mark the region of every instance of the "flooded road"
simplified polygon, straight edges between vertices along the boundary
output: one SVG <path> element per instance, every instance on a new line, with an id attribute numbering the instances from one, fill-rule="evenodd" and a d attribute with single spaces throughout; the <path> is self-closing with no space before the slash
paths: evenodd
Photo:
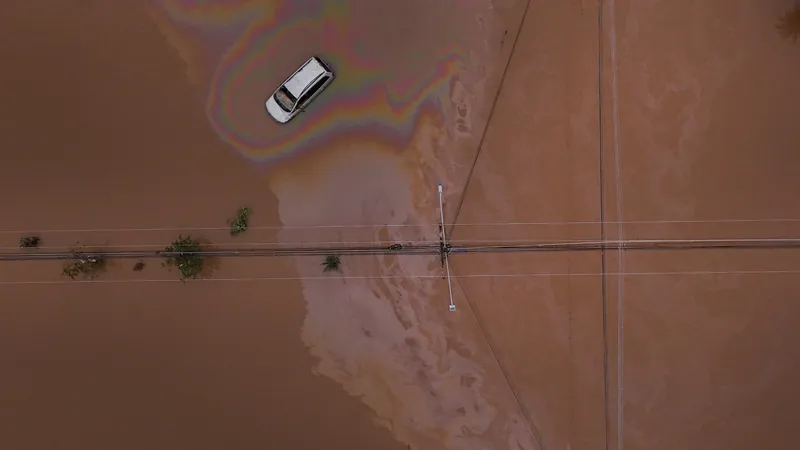
<path id="1" fill-rule="evenodd" d="M 156 0 L 43 6 L 17 2 L 4 8 L 0 55 L 11 64 L 1 73 L 0 138 L 6 163 L 0 166 L 0 248 L 13 249 L 21 234 L 40 233 L 47 248 L 162 248 L 180 234 L 192 234 L 212 243 L 250 246 L 437 242 L 438 184 L 444 185 L 446 221 L 454 221 L 452 240 L 732 239 L 798 237 L 795 165 L 798 49 L 775 33 L 775 21 L 791 2 L 715 1 L 699 6 L 687 1 L 605 2 L 602 22 L 591 2 L 453 1 L 241 1 L 221 2 Z M 95 282 L 65 282 L 57 262 L 17 262 L 0 265 L 0 357 L 9 367 L 0 374 L 0 448 L 209 448 L 520 449 L 683 448 L 792 448 L 791 418 L 797 405 L 796 310 L 797 251 L 698 252 L 545 254 L 474 254 L 453 256 L 455 313 L 447 312 L 448 292 L 437 257 L 387 255 L 342 257 L 341 273 L 323 274 L 319 257 L 221 259 L 209 280 L 181 283 L 155 260 L 134 273 L 131 261 L 114 261 Z M 263 101 L 287 75 L 315 52 L 330 61 L 338 77 L 304 114 L 284 127 L 269 120 Z M 226 219 L 245 204 L 255 210 L 249 231 L 239 239 L 229 236 Z M 482 151 L 467 186 L 478 145 Z"/>
<path id="2" fill-rule="evenodd" d="M 449 201 L 460 195 L 509 51 L 502 39 L 519 25 L 525 1 L 494 5 L 490 1 L 456 2 L 278 2 L 267 8 L 249 2 L 231 3 L 223 13 L 200 2 L 166 2 L 154 9 L 163 32 L 176 47 L 204 48 L 197 61 L 217 61 L 210 76 L 202 63 L 190 64 L 189 71 L 208 81 L 207 114 L 216 132 L 245 158 L 269 166 L 269 184 L 278 199 L 280 221 L 287 227 L 278 234 L 281 243 L 303 241 L 309 226 L 344 226 L 326 234 L 338 242 L 435 242 L 437 238 L 437 183 L 443 183 Z M 343 258 L 341 280 L 322 283 L 312 280 L 320 275 L 319 262 L 298 257 L 294 265 L 301 276 L 307 312 L 301 337 L 318 360 L 317 372 L 338 382 L 350 393 L 360 398 L 399 439 L 419 448 L 535 448 L 535 434 L 526 423 L 472 316 L 466 312 L 447 319 L 445 294 L 437 259 L 385 257 Z M 263 106 L 252 100 L 270 91 L 313 53 L 325 55 L 338 77 L 303 115 L 286 126 L 252 120 Z M 358 238 L 347 224 L 359 224 Z"/>
<path id="3" fill-rule="evenodd" d="M 598 67 L 598 12 L 590 1 L 532 5 L 519 39 L 467 195 L 452 236 L 454 241 L 477 239 L 538 240 L 653 239 L 798 239 L 797 161 L 800 48 L 780 37 L 775 28 L 778 17 L 792 6 L 792 1 L 616 1 L 602 2 L 602 66 Z M 791 380 L 800 374 L 795 347 L 798 320 L 798 251 L 732 251 L 632 252 L 621 260 L 615 254 L 501 255 L 456 255 L 452 263 L 466 298 L 472 299 L 521 398 L 525 401 L 547 448 L 646 448 L 793 448 L 795 439 L 787 418 L 796 416 L 800 394 Z"/>
<path id="4" fill-rule="evenodd" d="M 139 274 L 125 261 L 112 265 L 102 279 L 121 282 L 97 285 L 63 284 L 60 264 L 4 264 L 0 269 L 0 358 L 5 362 L 0 381 L 0 448 L 9 449 L 271 448 L 275 446 L 406 449 L 385 428 L 375 425 L 373 412 L 331 380 L 313 374 L 316 363 L 299 336 L 306 310 L 297 281 L 200 285 L 135 281 L 176 277 L 152 262 Z M 254 208 L 253 226 L 279 226 L 277 200 L 260 170 L 231 150 L 210 128 L 197 86 L 187 82 L 185 65 L 166 43 L 149 13 L 135 2 L 36 5 L 20 2 L 3 6 L 0 53 L 7 63 L 0 79 L 4 102 L 0 108 L 4 162 L 0 167 L 2 246 L 15 247 L 21 232 L 41 233 L 47 246 L 108 245 L 149 245 L 163 248 L 184 229 L 219 242 L 228 239 L 225 220 L 242 204 Z M 226 261 L 216 275 L 221 278 L 269 273 L 272 277 L 297 278 L 296 270 L 278 261 Z M 247 239 L 275 242 L 278 229 L 263 229 Z M 144 232 L 135 229 L 174 229 Z M 34 284 L 5 284 L 23 280 Z"/>
<path id="5" fill-rule="evenodd" d="M 197 235 L 213 243 L 407 242 L 436 240 L 436 183 L 446 184 L 448 197 L 457 195 L 488 114 L 488 103 L 510 49 L 500 41 L 519 21 L 520 1 L 494 7 L 490 2 L 453 3 L 408 2 L 391 6 L 369 2 L 229 2 L 220 7 L 201 2 L 82 3 L 69 8 L 17 4 L 6 9 L 2 55 L 15 64 L 0 77 L 4 91 L 2 144 L 9 150 L 0 177 L 3 198 L 2 247 L 12 248 L 22 233 L 42 234 L 45 247 L 164 247 L 180 233 Z M 114 262 L 96 283 L 64 283 L 57 263 L 4 264 L 2 275 L 3 358 L 14 367 L 2 375 L 3 448 L 261 448 L 269 446 L 356 448 L 536 448 L 535 440 L 471 315 L 448 316 L 436 260 L 384 258 L 345 259 L 342 276 L 321 280 L 319 260 L 224 260 L 210 281 L 183 284 L 153 261 L 137 273 L 124 261 Z M 283 128 L 268 120 L 263 108 L 264 97 L 309 54 L 319 52 L 329 59 L 340 77 L 302 118 Z M 243 204 L 254 208 L 253 228 L 243 240 L 227 237 L 225 220 Z"/>

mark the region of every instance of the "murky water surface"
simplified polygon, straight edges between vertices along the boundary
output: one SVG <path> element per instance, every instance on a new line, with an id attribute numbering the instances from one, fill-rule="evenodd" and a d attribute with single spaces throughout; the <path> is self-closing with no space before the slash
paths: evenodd
<path id="1" fill-rule="evenodd" d="M 18 4 L 9 10 L 3 55 L 16 64 L 2 78 L 6 93 L 4 146 L 14 148 L 2 173 L 3 192 L 24 192 L 23 202 L 4 201 L 3 230 L 42 230 L 48 246 L 156 246 L 171 233 L 157 228 L 220 226 L 240 203 L 254 206 L 256 225 L 286 228 L 254 230 L 259 240 L 290 244 L 301 242 L 436 242 L 437 183 L 445 184 L 448 199 L 456 197 L 487 116 L 487 104 L 506 56 L 499 42 L 505 26 L 490 1 L 395 2 L 341 1 L 208 3 L 164 0 L 144 5 L 85 3 L 70 9 Z M 5 326 L 5 351 L 15 362 L 7 383 L 27 383 L 5 403 L 7 415 L 27 424 L 5 434 L 15 448 L 44 448 L 58 438 L 61 448 L 133 448 L 150 438 L 156 447 L 258 448 L 265 439 L 290 445 L 305 442 L 345 447 L 484 448 L 533 448 L 532 440 L 470 315 L 448 316 L 438 261 L 432 258 L 345 258 L 341 280 L 215 284 L 215 289 L 158 283 L 82 285 L 6 285 L 3 317 L 15 317 L 15 326 Z M 333 65 L 338 78 L 307 112 L 285 127 L 266 117 L 263 102 L 271 90 L 311 54 L 320 54 Z M 216 277 L 320 277 L 319 260 L 224 262 Z M 4 280 L 58 281 L 56 264 L 15 264 L 4 272 Z M 168 279 L 153 262 L 142 275 L 129 272 L 120 262 L 103 275 L 107 280 Z M 54 425 L 80 396 L 86 399 L 62 425 Z M 229 242 L 223 231 L 195 230 L 217 242 Z M 52 431 L 49 438 L 31 435 L 35 422 Z M 3 246 L 12 247 L 18 235 L 5 232 Z M 55 370 L 66 376 L 50 383 L 44 373 Z M 171 427 L 156 426 L 170 414 L 178 416 Z M 307 225 L 354 225 L 358 228 L 311 228 Z M 133 427 L 148 430 L 133 438 Z M 223 410 L 230 420 L 217 422 Z M 93 421 L 105 431 L 91 431 Z"/>

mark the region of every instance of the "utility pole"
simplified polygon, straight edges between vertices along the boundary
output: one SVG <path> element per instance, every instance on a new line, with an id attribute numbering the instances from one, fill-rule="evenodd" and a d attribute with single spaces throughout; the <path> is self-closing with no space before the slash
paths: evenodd
<path id="1" fill-rule="evenodd" d="M 440 242 L 439 248 L 440 254 L 440 259 L 443 271 L 443 278 L 446 278 L 448 286 L 449 300 L 449 311 L 452 312 L 456 311 L 456 307 L 453 298 L 452 287 L 448 257 L 451 247 L 446 237 L 443 206 L 443 187 L 441 183 L 438 185 L 438 189 L 440 218 L 439 226 Z"/>

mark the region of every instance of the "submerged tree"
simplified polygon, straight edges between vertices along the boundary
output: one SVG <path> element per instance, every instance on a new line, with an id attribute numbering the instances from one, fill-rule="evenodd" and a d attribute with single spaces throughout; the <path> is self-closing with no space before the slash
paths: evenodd
<path id="1" fill-rule="evenodd" d="M 81 276 L 88 278 L 94 278 L 100 274 L 105 267 L 106 262 L 105 258 L 98 256 L 87 255 L 76 253 L 76 260 L 65 264 L 62 271 L 62 275 L 67 276 L 73 280 Z"/>
<path id="2" fill-rule="evenodd" d="M 794 41 L 800 38 L 800 3 L 799 1 L 792 9 L 780 16 L 777 26 L 778 31 L 781 37 Z"/>
<path id="3" fill-rule="evenodd" d="M 202 245 L 198 240 L 188 236 L 179 236 L 170 246 L 165 248 L 164 255 L 164 265 L 169 268 L 176 267 L 180 272 L 181 275 L 180 280 L 199 278 L 202 274 L 205 267 L 205 258 L 199 253 L 203 250 Z"/>
<path id="4" fill-rule="evenodd" d="M 140 260 L 141 261 L 136 262 L 133 267 L 133 271 L 141 271 L 145 268 L 145 264 L 144 261 Z"/>
<path id="5" fill-rule="evenodd" d="M 341 258 L 337 255 L 328 255 L 321 264 L 323 267 L 323 273 L 326 273 L 334 271 L 337 272 L 341 272 Z"/>
<path id="6" fill-rule="evenodd" d="M 26 236 L 20 237 L 19 242 L 19 246 L 22 248 L 34 248 L 38 247 L 41 243 L 41 238 L 38 236 L 32 235 L 30 236 Z"/>
<path id="7" fill-rule="evenodd" d="M 237 210 L 237 214 L 233 219 L 229 219 L 228 223 L 230 226 L 230 236 L 236 236 L 246 231 L 248 227 L 249 221 L 249 217 L 252 211 L 249 207 L 242 207 Z"/>

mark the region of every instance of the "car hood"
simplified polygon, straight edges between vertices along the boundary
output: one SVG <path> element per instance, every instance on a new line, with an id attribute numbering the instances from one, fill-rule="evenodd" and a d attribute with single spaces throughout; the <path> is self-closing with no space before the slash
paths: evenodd
<path id="1" fill-rule="evenodd" d="M 286 123 L 292 118 L 292 114 L 288 113 L 281 108 L 277 103 L 274 98 L 274 96 L 270 96 L 266 102 L 265 105 L 268 112 L 272 117 L 272 118 L 281 123 Z"/>

